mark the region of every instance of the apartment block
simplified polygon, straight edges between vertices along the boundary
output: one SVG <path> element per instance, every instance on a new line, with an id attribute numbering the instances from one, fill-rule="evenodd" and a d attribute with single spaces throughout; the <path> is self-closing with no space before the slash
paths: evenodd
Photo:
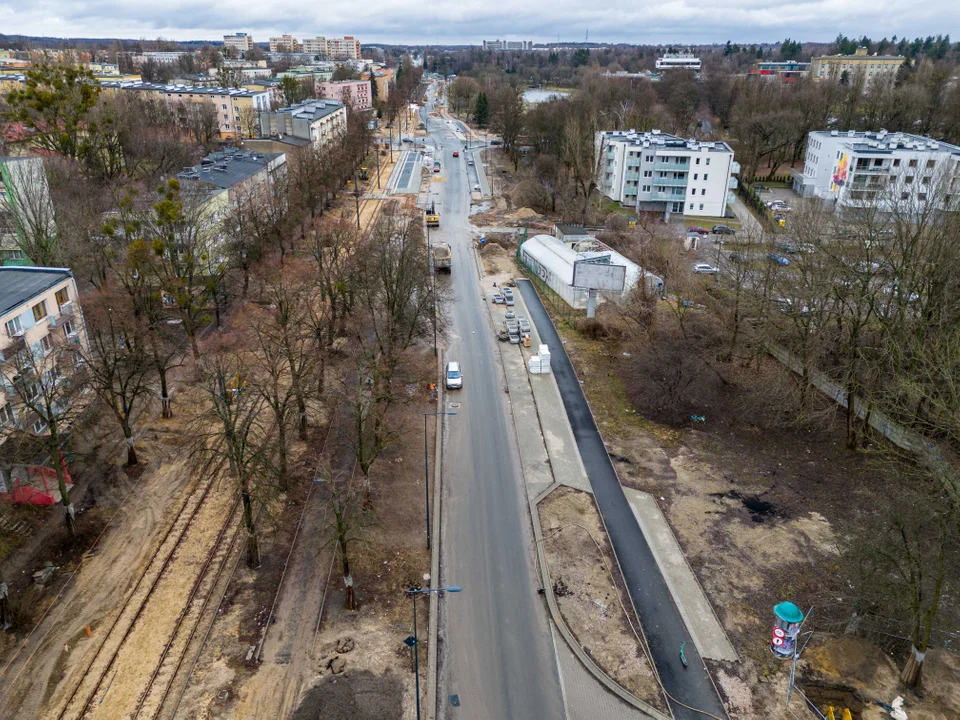
<path id="1" fill-rule="evenodd" d="M 179 51 L 156 51 L 152 52 L 145 52 L 141 54 L 133 54 L 132 61 L 136 67 L 148 61 L 152 61 L 161 64 L 174 64 L 179 62 L 180 58 L 191 53 Z"/>
<path id="2" fill-rule="evenodd" d="M 315 146 L 320 147 L 343 135 L 347 129 L 347 115 L 345 106 L 341 103 L 333 100 L 310 100 L 273 112 L 260 113 L 260 125 L 261 135 L 265 137 L 278 136 L 291 136 L 312 142 Z"/>
<path id="3" fill-rule="evenodd" d="M 794 82 L 799 79 L 807 76 L 811 64 L 809 63 L 794 61 L 775 61 L 757 60 L 753 67 L 747 73 L 752 76 L 758 76 L 766 78 L 779 79 L 784 82 Z"/>
<path id="4" fill-rule="evenodd" d="M 300 44 L 292 35 L 286 34 L 279 37 L 273 37 L 269 38 L 269 46 L 270 52 L 289 53 L 296 53 L 301 51 Z"/>
<path id="5" fill-rule="evenodd" d="M 70 269 L 37 267 L 0 267 L 0 444 L 4 443 L 12 431 L 19 429 L 41 436 L 47 429 L 43 421 L 30 412 L 24 402 L 41 391 L 41 383 L 57 383 L 68 371 L 62 360 L 66 355 L 62 349 L 76 345 L 86 347 L 87 343 L 76 283 Z"/>
<path id="6" fill-rule="evenodd" d="M 723 218 L 728 205 L 733 202 L 733 191 L 737 186 L 737 179 L 733 177 L 740 169 L 730 146 L 723 142 L 706 142 L 687 140 L 655 130 L 648 132 L 631 131 L 598 132 L 595 139 L 600 166 L 598 180 L 599 190 L 608 197 L 639 212 L 650 211 L 663 212 L 666 218 L 675 213 L 690 215 Z"/>
<path id="7" fill-rule="evenodd" d="M 854 55 L 844 55 L 822 56 L 813 59 L 810 66 L 810 77 L 816 80 L 827 78 L 841 78 L 845 72 L 849 77 L 860 73 L 864 79 L 864 89 L 868 88 L 875 81 L 882 79 L 893 80 L 906 59 L 902 56 L 887 56 L 869 55 L 867 48 L 861 47 L 856 50 Z"/>
<path id="8" fill-rule="evenodd" d="M 508 51 L 527 51 L 533 49 L 533 41 L 516 41 L 500 40 L 498 39 L 493 41 L 483 40 L 483 49 L 497 52 Z"/>
<path id="9" fill-rule="evenodd" d="M 960 199 L 960 147 L 922 136 L 882 131 L 875 132 L 814 131 L 809 133 L 803 172 L 793 172 L 793 188 L 802 196 L 819 198 L 836 203 L 837 209 L 877 206 L 888 211 L 900 207 L 921 208 L 932 202 L 939 209 L 956 210 Z"/>
<path id="10" fill-rule="evenodd" d="M 208 87 L 201 87 L 190 85 L 161 85 L 139 82 L 102 82 L 100 86 L 109 92 L 137 92 L 146 96 L 160 98 L 175 107 L 182 106 L 185 110 L 190 104 L 201 103 L 211 103 L 216 110 L 220 134 L 222 138 L 233 138 L 252 135 L 256 128 L 256 113 L 270 109 L 270 92 L 266 90 L 257 91 L 240 88 Z"/>
<path id="11" fill-rule="evenodd" d="M 366 110 L 372 108 L 371 87 L 369 80 L 355 81 L 321 82 L 316 84 L 316 89 L 321 99 L 330 99 L 335 100 L 345 105 L 349 105 L 356 110 Z"/>
<path id="12" fill-rule="evenodd" d="M 223 35 L 223 46 L 233 48 L 242 53 L 252 49 L 255 43 L 252 37 L 246 33 L 237 32 L 231 35 Z"/>

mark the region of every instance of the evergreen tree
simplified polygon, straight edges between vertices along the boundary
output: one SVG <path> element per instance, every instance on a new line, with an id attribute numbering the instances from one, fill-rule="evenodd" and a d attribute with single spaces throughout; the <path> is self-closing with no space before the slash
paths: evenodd
<path id="1" fill-rule="evenodd" d="M 489 118 L 489 104 L 487 96 L 485 92 L 480 92 L 476 101 L 474 117 L 474 121 L 478 127 L 485 128 Z"/>

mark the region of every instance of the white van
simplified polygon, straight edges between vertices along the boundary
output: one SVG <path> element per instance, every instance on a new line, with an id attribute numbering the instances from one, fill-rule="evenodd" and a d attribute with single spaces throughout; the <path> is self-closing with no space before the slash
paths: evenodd
<path id="1" fill-rule="evenodd" d="M 447 363 L 446 370 L 445 381 L 447 389 L 462 389 L 462 376 L 458 362 L 452 361 Z"/>

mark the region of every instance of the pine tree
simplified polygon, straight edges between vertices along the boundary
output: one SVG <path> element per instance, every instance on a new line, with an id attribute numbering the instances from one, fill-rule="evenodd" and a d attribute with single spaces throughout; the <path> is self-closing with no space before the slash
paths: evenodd
<path id="1" fill-rule="evenodd" d="M 485 128 L 489 118 L 489 104 L 487 96 L 485 92 L 480 92 L 477 97 L 474 116 L 474 121 L 478 127 Z"/>

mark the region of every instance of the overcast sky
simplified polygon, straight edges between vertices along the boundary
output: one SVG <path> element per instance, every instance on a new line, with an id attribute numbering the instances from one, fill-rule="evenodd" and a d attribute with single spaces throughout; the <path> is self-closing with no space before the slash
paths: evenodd
<path id="1" fill-rule="evenodd" d="M 598 3 L 574 0 L 379 0 L 375 2 L 313 2 L 307 0 L 0 0 L 0 33 L 61 37 L 164 37 L 180 40 L 220 40 L 225 32 L 247 31 L 259 42 L 286 31 L 299 37 L 355 35 L 364 43 L 479 43 L 484 39 L 529 39 L 539 42 L 584 40 L 588 31 L 590 41 L 645 43 L 775 42 L 787 37 L 808 41 L 831 41 L 840 31 L 850 36 L 923 36 L 960 29 L 960 3 L 955 0 L 761 0 L 617 0 Z"/>

